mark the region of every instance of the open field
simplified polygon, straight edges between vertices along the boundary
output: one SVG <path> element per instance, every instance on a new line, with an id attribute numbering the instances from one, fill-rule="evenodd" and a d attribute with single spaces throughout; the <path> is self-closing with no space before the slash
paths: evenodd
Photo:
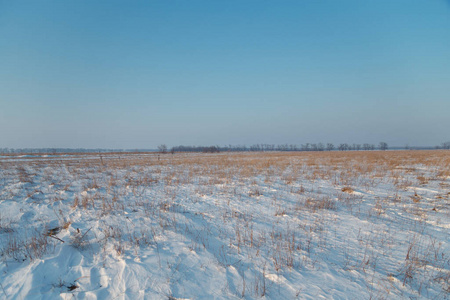
<path id="1" fill-rule="evenodd" d="M 290 299 L 448 299 L 450 294 L 450 151 L 352 151 L 346 152 L 291 152 L 195 154 L 120 154 L 49 156 L 4 156 L 0 159 L 0 298 L 13 299 Z"/>

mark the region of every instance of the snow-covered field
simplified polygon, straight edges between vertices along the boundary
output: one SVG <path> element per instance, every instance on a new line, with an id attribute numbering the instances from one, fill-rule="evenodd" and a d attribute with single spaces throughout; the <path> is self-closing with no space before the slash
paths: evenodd
<path id="1" fill-rule="evenodd" d="M 360 299 L 449 299 L 450 289 L 450 151 L 375 151 L 369 152 L 189 154 L 141 155 L 113 154 L 100 156 L 36 157 L 2 157 L 0 163 L 0 298 L 13 299 Z"/>

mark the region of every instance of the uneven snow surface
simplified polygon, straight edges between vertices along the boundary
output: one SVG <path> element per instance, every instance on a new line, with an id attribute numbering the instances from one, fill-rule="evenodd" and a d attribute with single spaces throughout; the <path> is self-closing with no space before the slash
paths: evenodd
<path id="1" fill-rule="evenodd" d="M 13 156 L 0 158 L 0 299 L 328 299 L 450 299 L 450 151 L 365 151 L 361 152 L 288 153 L 177 154 L 153 155 L 118 154 L 36 157 Z"/>

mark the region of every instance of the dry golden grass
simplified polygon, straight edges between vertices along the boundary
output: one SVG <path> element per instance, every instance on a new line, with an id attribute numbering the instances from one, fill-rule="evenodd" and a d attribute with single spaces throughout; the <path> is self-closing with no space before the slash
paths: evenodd
<path id="1" fill-rule="evenodd" d="M 370 185 L 370 180 L 392 180 L 398 188 L 404 189 L 413 184 L 412 178 L 405 178 L 404 174 L 411 174 L 420 185 L 424 185 L 431 181 L 443 181 L 450 176 L 450 152 L 443 150 L 431 151 L 361 151 L 329 152 L 266 152 L 203 154 L 180 153 L 162 155 L 151 153 L 142 154 L 104 153 L 101 158 L 98 154 L 90 154 L 70 159 L 48 159 L 35 161 L 27 159 L 16 161 L 3 160 L 0 164 L 6 168 L 12 165 L 17 166 L 21 182 L 31 182 L 35 174 L 26 172 L 26 166 L 32 166 L 33 170 L 64 165 L 71 174 L 80 178 L 86 177 L 86 169 L 98 174 L 109 173 L 109 187 L 114 186 L 114 172 L 134 168 L 133 173 L 138 172 L 145 167 L 156 167 L 152 172 L 156 175 L 164 169 L 164 177 L 159 179 L 170 185 L 175 185 L 191 181 L 195 178 L 209 178 L 205 181 L 200 179 L 198 183 L 205 185 L 212 185 L 225 184 L 231 182 L 232 178 L 252 178 L 263 175 L 267 183 L 279 175 L 286 184 L 290 185 L 301 180 L 330 180 L 346 189 L 345 192 L 351 192 L 351 185 L 361 177 L 366 177 L 365 185 Z M 129 178 L 129 186 L 151 185 L 158 179 L 143 173 L 139 178 Z M 424 175 L 420 168 L 425 168 L 434 170 L 433 174 Z M 94 180 L 86 188 L 99 188 L 99 183 Z M 171 165 L 171 171 L 166 170 Z"/>
<path id="2" fill-rule="evenodd" d="M 89 214 L 94 221 L 108 215 L 119 222 L 101 223 L 82 233 L 73 231 L 71 218 L 62 214 L 58 217 L 61 229 L 72 232 L 74 246 L 81 248 L 88 244 L 87 239 L 93 234 L 104 249 L 112 245 L 118 256 L 134 247 L 135 251 L 143 245 L 157 245 L 156 235 L 163 236 L 166 231 L 180 232 L 191 239 L 190 251 L 208 248 L 208 238 L 214 238 L 211 228 L 226 236 L 227 243 L 217 255 L 218 264 L 228 265 L 227 253 L 245 254 L 249 261 L 257 261 L 262 254 L 271 259 L 260 269 L 280 271 L 285 269 L 302 268 L 305 264 L 313 268 L 334 236 L 326 230 L 339 222 L 339 214 L 354 220 L 363 220 L 362 224 L 372 224 L 373 228 L 361 227 L 357 244 L 351 253 L 337 236 L 333 241 L 344 259 L 344 270 L 358 270 L 365 274 L 369 269 L 378 270 L 370 261 L 369 256 L 375 261 L 378 257 L 373 249 L 385 248 L 388 253 L 396 242 L 388 235 L 374 233 L 373 227 L 385 231 L 384 222 L 391 222 L 392 226 L 421 228 L 435 214 L 442 214 L 442 218 L 449 217 L 448 208 L 450 197 L 450 151 L 435 150 L 431 151 L 361 151 L 329 152 L 257 152 L 209 154 L 197 153 L 156 154 L 152 153 L 127 154 L 119 153 L 90 154 L 58 159 L 3 159 L 0 163 L 5 179 L 30 184 L 21 186 L 24 195 L 32 200 L 41 201 L 47 185 L 51 187 L 52 203 L 66 203 L 72 219 Z M 418 238 L 411 240 L 404 269 L 403 285 L 408 283 L 416 271 L 422 267 L 417 261 L 431 251 L 420 243 Z M 142 232 L 133 232 L 133 222 L 114 213 L 126 211 L 130 217 L 137 212 L 147 225 Z M 256 295 L 264 295 L 265 289 L 259 289 L 266 282 L 263 275 L 256 288 Z M 4 198 L 13 198 L 21 193 L 20 189 L 4 192 Z M 431 197 L 420 190 L 431 186 L 436 193 Z M 7 254 L 12 253 L 19 247 L 11 239 Z M 36 251 L 27 257 L 37 257 L 45 252 L 35 245 Z M 215 215 L 220 222 L 208 220 L 208 215 Z M 261 205 L 260 211 L 249 209 Z M 186 217 L 192 220 L 180 224 Z M 120 227 L 120 221 L 130 227 Z M 193 226 L 198 221 L 203 227 Z M 268 221 L 272 226 L 262 227 Z M 59 195 L 67 192 L 66 199 Z"/>

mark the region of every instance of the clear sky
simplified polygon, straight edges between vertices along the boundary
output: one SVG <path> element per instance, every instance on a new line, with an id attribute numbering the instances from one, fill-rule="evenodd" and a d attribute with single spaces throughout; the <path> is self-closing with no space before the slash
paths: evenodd
<path id="1" fill-rule="evenodd" d="M 450 0 L 384 0 L 206 1 L 87 1 L 6 1 L 0 0 L 0 147 L 153 148 L 160 144 L 175 145 L 213 145 L 268 143 L 375 143 L 384 141 L 391 145 L 435 145 L 450 140 Z"/>

